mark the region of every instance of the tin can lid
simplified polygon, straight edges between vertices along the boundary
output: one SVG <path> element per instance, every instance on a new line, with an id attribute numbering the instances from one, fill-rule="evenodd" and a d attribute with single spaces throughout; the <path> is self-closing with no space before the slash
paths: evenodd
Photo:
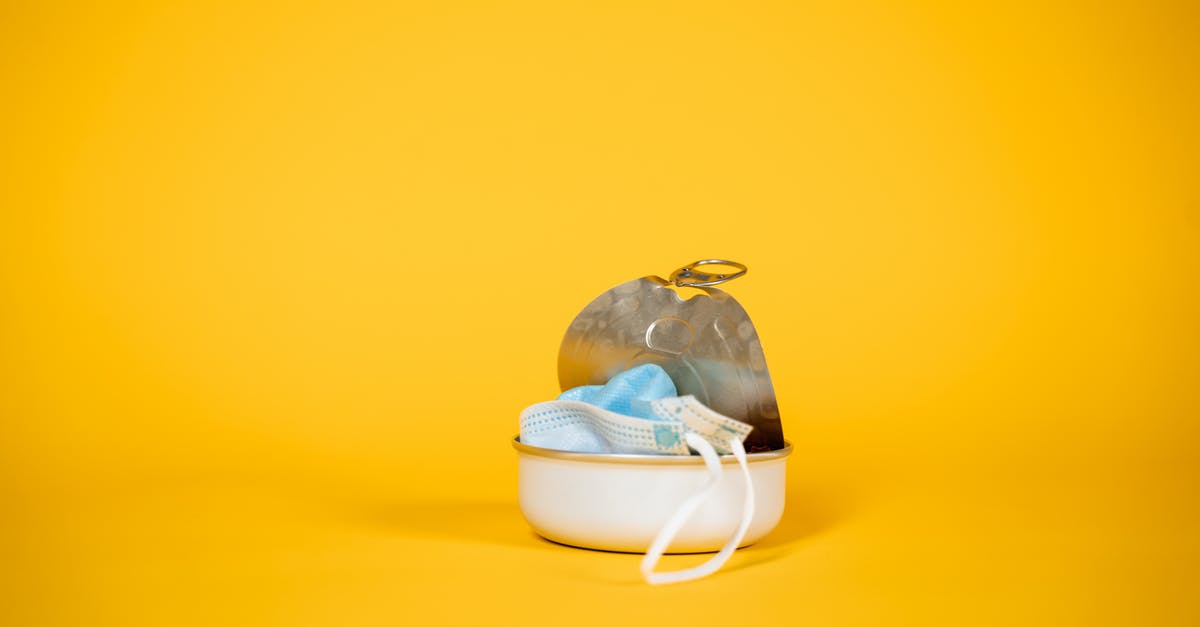
<path id="1" fill-rule="evenodd" d="M 622 283 L 598 296 L 578 314 L 567 329 L 560 347 L 558 365 L 560 387 L 564 390 L 583 385 L 601 385 L 620 372 L 649 362 L 665 368 L 682 396 L 690 394 L 715 411 L 755 427 L 744 442 L 749 452 L 778 450 L 784 447 L 781 421 L 762 346 L 756 330 L 747 313 L 731 295 L 712 286 L 745 275 L 746 265 L 723 260 L 705 260 L 684 266 L 672 273 L 670 280 L 649 276 Z M 702 292 L 684 301 L 671 286 L 694 287 Z M 735 268 L 735 273 L 706 272 L 704 266 L 719 264 Z"/>

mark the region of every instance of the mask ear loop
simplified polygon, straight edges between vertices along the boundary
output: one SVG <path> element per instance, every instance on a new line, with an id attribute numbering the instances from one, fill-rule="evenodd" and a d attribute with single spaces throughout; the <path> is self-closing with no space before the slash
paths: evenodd
<path id="1" fill-rule="evenodd" d="M 700 565 L 684 570 L 657 573 L 653 570 L 676 534 L 700 506 L 714 493 L 722 473 L 720 459 L 711 444 L 696 434 L 690 432 L 684 435 L 689 445 L 701 454 L 709 473 L 708 481 L 701 489 L 682 504 L 658 533 L 641 562 L 641 571 L 647 582 L 654 585 L 681 582 L 705 577 L 719 570 L 738 547 L 744 537 L 753 518 L 755 506 L 754 491 L 743 445 L 736 437 L 730 439 L 730 446 L 742 470 L 745 481 L 746 494 L 744 502 L 742 519 L 736 531 L 717 554 Z"/>

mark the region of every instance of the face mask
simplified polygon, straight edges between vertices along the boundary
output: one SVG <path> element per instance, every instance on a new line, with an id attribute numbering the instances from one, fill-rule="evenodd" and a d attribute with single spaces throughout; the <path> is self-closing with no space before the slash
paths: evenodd
<path id="1" fill-rule="evenodd" d="M 655 365 L 644 365 L 621 372 L 602 385 L 589 385 L 576 387 L 565 391 L 557 398 L 561 401 L 580 401 L 614 413 L 653 420 L 657 419 L 649 405 L 654 400 L 677 396 L 677 390 L 672 380 L 663 368 Z"/>
<path id="2" fill-rule="evenodd" d="M 674 397 L 674 384 L 660 366 L 648 364 L 620 373 L 603 386 L 585 386 L 565 391 L 558 400 L 536 404 L 524 410 L 520 418 L 521 441 L 529 445 L 559 450 L 595 453 L 690 454 L 685 435 L 692 433 L 704 439 L 720 454 L 731 454 L 730 439 L 743 441 L 752 430 L 751 426 L 724 416 L 706 407 L 693 396 Z"/>

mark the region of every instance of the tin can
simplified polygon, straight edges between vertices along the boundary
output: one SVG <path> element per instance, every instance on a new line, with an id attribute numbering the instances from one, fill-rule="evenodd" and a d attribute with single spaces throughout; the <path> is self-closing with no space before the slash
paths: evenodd
<path id="1" fill-rule="evenodd" d="M 520 510 L 535 532 L 552 541 L 576 547 L 625 552 L 644 552 L 680 505 L 705 484 L 707 474 L 704 461 L 697 456 L 574 453 L 530 446 L 513 439 L 518 458 Z M 719 457 L 725 469 L 714 492 L 677 533 L 667 553 L 711 552 L 719 550 L 739 524 L 747 486 L 743 475 L 735 471 L 737 463 L 732 454 Z M 785 509 L 786 460 L 792 449 L 787 442 L 781 449 L 746 455 L 756 506 L 751 523 L 739 547 L 755 543 L 776 527 Z"/>

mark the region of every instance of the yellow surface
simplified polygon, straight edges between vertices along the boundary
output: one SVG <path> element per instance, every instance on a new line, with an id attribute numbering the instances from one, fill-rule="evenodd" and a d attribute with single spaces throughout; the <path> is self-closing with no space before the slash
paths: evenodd
<path id="1" fill-rule="evenodd" d="M 1188 2 L 1005 6 L 826 3 L 359 3 L 3 3 L 0 29 L 0 625 L 411 625 L 440 624 L 1157 625 L 1200 625 L 1200 161 L 1198 13 Z M 710 255 L 740 260 L 752 270 L 729 288 L 753 315 L 764 341 L 793 455 L 786 518 L 769 540 L 735 555 L 726 571 L 698 583 L 653 589 L 638 582 L 636 556 L 572 550 L 535 539 L 515 509 L 515 455 L 509 446 L 521 407 L 554 396 L 556 347 L 570 318 L 594 296 L 616 283 Z"/>

